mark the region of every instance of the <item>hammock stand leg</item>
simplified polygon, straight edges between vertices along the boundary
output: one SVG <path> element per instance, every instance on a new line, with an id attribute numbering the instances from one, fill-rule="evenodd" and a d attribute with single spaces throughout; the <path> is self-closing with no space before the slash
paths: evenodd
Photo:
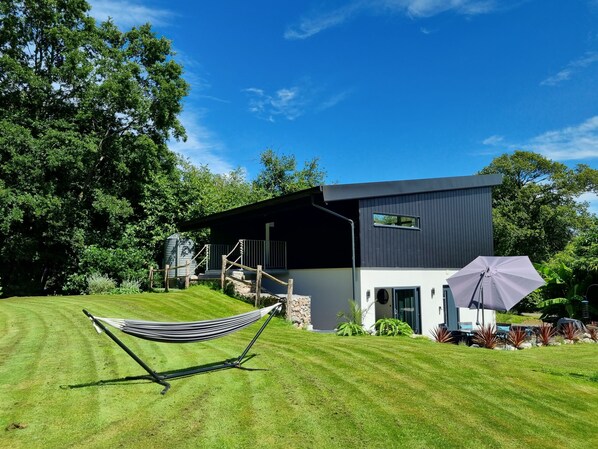
<path id="1" fill-rule="evenodd" d="M 254 336 L 248 345 L 242 353 L 233 363 L 234 367 L 239 367 L 243 361 L 249 351 L 276 313 L 277 313 L 281 310 L 282 306 L 279 307 L 271 311 L 271 312 L 266 320 Z"/>
<path id="2" fill-rule="evenodd" d="M 161 375 L 161 379 L 171 379 L 183 377 L 199 373 L 240 367 L 247 354 L 271 320 L 281 308 L 281 306 L 276 309 L 272 310 L 267 318 L 240 356 L 235 359 L 222 362 L 211 365 L 183 371 L 175 373 Z"/>
<path id="3" fill-rule="evenodd" d="M 142 360 L 108 329 L 98 320 L 96 320 L 94 316 L 84 309 L 83 313 L 89 317 L 94 323 L 96 325 L 105 332 L 108 337 L 109 337 L 143 368 L 151 377 L 153 381 L 165 387 L 160 394 L 164 394 L 170 389 L 170 384 L 164 380 L 164 378 L 160 376 L 153 370 Z"/>

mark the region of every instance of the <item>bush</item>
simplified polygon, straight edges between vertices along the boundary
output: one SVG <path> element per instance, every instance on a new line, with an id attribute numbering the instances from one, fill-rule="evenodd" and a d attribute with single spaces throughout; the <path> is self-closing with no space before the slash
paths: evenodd
<path id="1" fill-rule="evenodd" d="M 95 273 L 86 277 L 87 286 L 87 290 L 88 294 L 107 294 L 112 293 L 116 286 L 115 281 L 111 278 L 106 275 L 102 275 Z"/>
<path id="2" fill-rule="evenodd" d="M 498 342 L 498 338 L 495 331 L 494 326 L 488 325 L 476 330 L 474 333 L 473 342 L 481 347 L 489 349 L 493 349 L 497 346 Z"/>
<path id="3" fill-rule="evenodd" d="M 410 326 L 406 323 L 398 319 L 394 318 L 384 318 L 377 320 L 375 324 L 376 334 L 380 336 L 391 336 L 412 335 L 413 331 Z"/>
<path id="4" fill-rule="evenodd" d="M 337 328 L 337 335 L 344 336 L 364 335 L 368 333 L 364 328 L 362 323 L 363 311 L 355 300 L 349 300 L 349 308 L 348 312 L 342 311 L 337 314 L 338 317 L 346 320 L 346 322 L 340 323 Z"/>
<path id="5" fill-rule="evenodd" d="M 87 280 L 89 277 L 98 273 L 104 273 L 108 277 L 122 284 L 128 279 L 145 279 L 147 275 L 148 269 L 151 259 L 147 251 L 137 248 L 105 248 L 94 245 L 90 245 L 85 248 L 80 256 L 79 262 L 75 273 L 71 274 L 63 287 L 64 291 L 70 293 L 79 293 L 84 292 L 88 284 Z"/>
<path id="6" fill-rule="evenodd" d="M 437 326 L 436 328 L 431 331 L 432 336 L 435 341 L 441 343 L 453 343 L 453 338 L 451 332 L 445 327 Z"/>
<path id="7" fill-rule="evenodd" d="M 136 294 L 141 292 L 141 282 L 137 280 L 127 279 L 122 281 L 119 287 L 112 290 L 111 293 L 116 294 Z"/>
<path id="8" fill-rule="evenodd" d="M 337 335 L 342 336 L 349 336 L 366 335 L 367 332 L 362 325 L 357 323 L 351 322 L 344 322 L 339 324 L 337 328 Z"/>

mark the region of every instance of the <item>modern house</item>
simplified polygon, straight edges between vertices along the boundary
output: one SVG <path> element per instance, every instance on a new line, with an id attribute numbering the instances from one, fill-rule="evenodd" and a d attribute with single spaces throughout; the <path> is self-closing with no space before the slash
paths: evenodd
<path id="1" fill-rule="evenodd" d="M 220 269 L 221 254 L 236 252 L 243 264 L 254 267 L 259 264 L 280 278 L 293 278 L 296 293 L 311 296 L 312 323 L 315 329 L 334 329 L 338 323 L 337 312 L 348 309 L 348 299 L 355 299 L 365 312 L 364 323 L 369 328 L 380 318 L 397 317 L 409 323 L 416 333 L 426 335 L 441 322 L 455 330 L 459 322 L 476 322 L 476 311 L 455 307 L 446 279 L 479 255 L 493 255 L 492 215 L 491 204 L 492 187 L 501 184 L 502 178 L 499 174 L 428 179 L 320 186 L 182 223 L 181 231 L 211 228 L 208 262 L 208 269 Z M 494 313 L 486 311 L 485 322 L 494 322 Z"/>

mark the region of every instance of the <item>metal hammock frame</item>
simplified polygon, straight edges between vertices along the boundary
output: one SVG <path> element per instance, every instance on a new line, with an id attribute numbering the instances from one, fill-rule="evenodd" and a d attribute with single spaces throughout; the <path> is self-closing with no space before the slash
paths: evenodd
<path id="1" fill-rule="evenodd" d="M 110 338 L 147 372 L 148 376 L 129 377 L 125 379 L 134 379 L 145 378 L 164 386 L 160 394 L 164 394 L 171 388 L 168 380 L 205 372 L 234 368 L 240 368 L 249 351 L 271 320 L 282 308 L 282 302 L 275 305 L 243 314 L 221 319 L 190 322 L 154 322 L 96 317 L 83 308 L 83 313 L 90 318 L 98 333 L 103 332 Z M 130 335 L 143 339 L 161 342 L 176 343 L 204 341 L 221 337 L 247 327 L 261 318 L 269 313 L 268 317 L 239 356 L 235 358 L 216 363 L 170 373 L 158 373 L 149 366 L 106 327 L 104 323 L 108 324 Z"/>

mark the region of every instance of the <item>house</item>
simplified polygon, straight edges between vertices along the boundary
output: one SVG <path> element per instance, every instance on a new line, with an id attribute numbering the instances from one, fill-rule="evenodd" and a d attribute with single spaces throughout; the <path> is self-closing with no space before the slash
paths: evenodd
<path id="1" fill-rule="evenodd" d="M 265 270 L 276 273 L 279 278 L 293 278 L 296 292 L 311 296 L 312 323 L 315 329 L 334 329 L 338 323 L 337 312 L 348 309 L 348 300 L 354 298 L 364 310 L 364 325 L 371 327 L 379 318 L 396 317 L 408 322 L 416 333 L 427 335 L 442 322 L 456 330 L 458 322 L 476 322 L 476 311 L 455 307 L 446 279 L 479 255 L 493 255 L 492 215 L 491 204 L 492 187 L 501 184 L 501 175 L 472 176 L 320 186 L 182 223 L 181 231 L 209 228 L 211 242 L 207 269 L 220 269 L 221 254 L 236 251 L 243 264 L 250 266 L 263 265 Z M 486 311 L 485 322 L 494 322 L 494 312 Z"/>

